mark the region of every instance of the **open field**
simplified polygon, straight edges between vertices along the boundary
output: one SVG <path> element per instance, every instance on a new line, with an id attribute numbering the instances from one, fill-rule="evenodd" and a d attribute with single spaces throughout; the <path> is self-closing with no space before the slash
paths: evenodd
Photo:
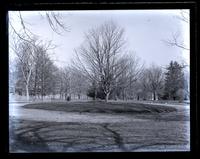
<path id="1" fill-rule="evenodd" d="M 125 152 L 140 151 L 189 151 L 190 138 L 189 119 L 189 109 L 185 109 L 185 106 L 174 107 L 158 105 L 150 105 L 139 103 L 124 103 L 84 102 L 61 102 L 57 103 L 41 103 L 29 104 L 21 107 L 20 109 L 27 113 L 35 112 L 34 116 L 29 118 L 21 116 L 14 116 L 10 115 L 10 151 L 13 152 L 100 152 L 121 151 Z M 47 116 L 43 118 L 40 116 Z M 41 110 L 41 115 L 39 113 Z"/>

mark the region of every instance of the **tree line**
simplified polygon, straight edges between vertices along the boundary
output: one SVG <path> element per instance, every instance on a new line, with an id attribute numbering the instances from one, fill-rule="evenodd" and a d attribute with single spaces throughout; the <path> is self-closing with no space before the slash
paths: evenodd
<path id="1" fill-rule="evenodd" d="M 144 65 L 134 52 L 127 50 L 126 45 L 126 41 L 124 37 L 124 29 L 113 22 L 109 21 L 88 31 L 85 35 L 85 39 L 79 48 L 76 48 L 74 52 L 74 57 L 71 65 L 64 68 L 60 68 L 56 66 L 54 61 L 50 57 L 49 51 L 51 48 L 51 43 L 43 43 L 36 38 L 32 38 L 31 42 L 23 39 L 27 38 L 19 39 L 12 45 L 12 49 L 17 56 L 16 70 L 9 72 L 10 81 L 14 76 L 14 82 L 15 93 L 26 95 L 28 101 L 30 95 L 35 97 L 43 99 L 44 96 L 51 95 L 53 99 L 57 95 L 62 99 L 70 100 L 72 95 L 76 95 L 79 100 L 83 94 L 94 99 L 104 99 L 106 102 L 110 99 L 119 100 L 117 99 L 128 100 L 126 99 L 146 100 L 150 99 L 155 100 L 165 99 L 170 100 L 182 100 L 188 98 L 189 90 L 187 83 L 187 80 L 184 75 L 183 66 L 175 61 L 171 61 L 169 65 L 164 69 L 159 66 L 153 65 L 147 68 Z"/>

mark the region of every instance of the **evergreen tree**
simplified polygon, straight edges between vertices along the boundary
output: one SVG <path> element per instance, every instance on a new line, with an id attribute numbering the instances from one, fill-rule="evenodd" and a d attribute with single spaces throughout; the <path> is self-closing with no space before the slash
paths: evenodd
<path id="1" fill-rule="evenodd" d="M 166 75 L 165 80 L 165 96 L 167 99 L 171 99 L 176 100 L 182 98 L 183 95 L 179 94 L 181 93 L 176 93 L 179 92 L 184 89 L 184 79 L 183 66 L 182 66 L 175 61 L 171 61 L 168 67 L 167 66 L 167 71 L 165 75 Z"/>

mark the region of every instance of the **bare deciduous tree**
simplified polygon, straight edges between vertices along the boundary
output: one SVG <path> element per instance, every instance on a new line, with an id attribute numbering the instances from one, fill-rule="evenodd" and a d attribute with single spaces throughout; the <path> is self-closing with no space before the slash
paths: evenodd
<path id="1" fill-rule="evenodd" d="M 148 70 L 146 69 L 145 68 L 142 72 L 140 77 L 138 81 L 137 82 L 136 88 L 137 92 L 137 97 L 138 101 L 141 97 L 145 100 L 148 99 L 148 94 L 150 90 L 149 81 L 148 74 Z"/>
<path id="2" fill-rule="evenodd" d="M 70 68 L 71 76 L 71 85 L 73 94 L 78 96 L 78 99 L 81 99 L 81 96 L 82 94 L 86 94 L 87 89 L 88 85 L 88 83 L 87 78 L 81 73 L 83 72 L 81 72 L 76 69 Z"/>
<path id="3" fill-rule="evenodd" d="M 175 46 L 182 49 L 187 50 L 188 50 L 190 49 L 186 47 L 184 43 L 179 40 L 180 35 L 179 35 L 178 31 L 177 33 L 173 34 L 175 33 L 172 34 L 172 38 L 167 40 L 164 40 L 162 41 L 171 46 Z"/>
<path id="4" fill-rule="evenodd" d="M 31 42 L 23 40 L 17 36 L 10 44 L 10 47 L 17 57 L 18 61 L 19 61 L 18 66 L 19 67 L 22 74 L 23 80 L 25 82 L 26 90 L 27 101 L 29 100 L 30 88 L 31 90 L 31 94 L 38 94 L 38 91 L 44 91 L 44 89 L 42 89 L 44 85 L 43 83 L 42 87 L 40 84 L 42 80 L 44 84 L 44 82 L 43 75 L 47 74 L 47 69 L 49 73 L 48 78 L 50 78 L 49 74 L 52 74 L 52 70 L 49 69 L 53 69 L 53 64 L 47 53 L 48 50 L 54 48 L 51 46 L 51 42 L 47 43 L 40 41 L 36 38 L 35 37 L 31 37 L 32 41 Z M 23 36 L 25 35 L 21 35 L 19 36 Z"/>
<path id="5" fill-rule="evenodd" d="M 71 88 L 72 90 L 71 81 L 71 72 L 69 68 L 68 67 L 64 68 L 62 72 L 63 82 L 63 86 L 64 90 L 63 88 L 65 99 L 67 99 L 67 97 L 71 98 Z"/>
<path id="6" fill-rule="evenodd" d="M 23 76 L 23 78 L 25 82 L 26 89 L 26 93 L 27 101 L 29 101 L 29 89 L 30 79 L 34 66 L 34 59 L 33 55 L 34 49 L 31 44 L 27 42 L 23 42 L 19 41 L 18 44 L 14 45 L 13 50 L 17 56 L 19 61 L 20 61 L 19 66 Z"/>
<path id="7" fill-rule="evenodd" d="M 120 91 L 122 94 L 122 98 L 125 99 L 128 97 L 130 99 L 131 98 L 133 98 L 134 94 L 134 84 L 138 79 L 143 69 L 143 65 L 141 65 L 140 60 L 134 53 L 130 52 L 130 54 L 122 58 L 123 60 L 120 65 L 124 67 L 120 67 L 123 69 L 121 74 L 120 75 L 116 80 L 116 86 L 115 90 L 119 92 L 117 93 L 118 95 Z M 128 93 L 128 96 L 127 95 Z"/>
<path id="8" fill-rule="evenodd" d="M 157 96 L 159 90 L 162 88 L 163 84 L 163 80 L 164 78 L 162 70 L 160 67 L 153 65 L 148 69 L 148 76 L 147 76 L 148 78 L 150 91 L 153 93 L 153 100 L 156 100 L 156 96 Z"/>
<path id="9" fill-rule="evenodd" d="M 120 58 L 123 54 L 123 50 L 122 49 L 125 43 L 124 38 L 124 30 L 112 22 L 106 22 L 105 24 L 101 25 L 102 26 L 90 30 L 85 36 L 85 41 L 83 45 L 77 50 L 75 50 L 77 57 L 76 61 L 74 63 L 76 68 L 82 72 L 92 81 L 98 85 L 100 85 L 104 92 L 106 101 L 108 101 L 109 96 L 111 92 L 114 87 L 114 82 L 116 78 L 120 75 L 127 66 L 128 65 L 121 65 L 122 61 Z"/>
<path id="10" fill-rule="evenodd" d="M 174 33 L 172 34 L 172 38 L 167 40 L 162 40 L 162 41 L 171 46 L 175 46 L 184 50 L 191 50 L 186 46 L 185 46 L 184 42 L 180 41 L 179 36 L 180 38 L 179 32 Z M 181 10 L 180 13 L 180 15 L 178 16 L 176 16 L 176 18 L 187 24 L 189 23 L 189 18 L 190 14 L 189 12 L 185 10 Z"/>
<path id="11" fill-rule="evenodd" d="M 177 18 L 184 22 L 189 23 L 189 18 L 190 14 L 189 11 L 185 10 L 181 10 L 180 13 L 180 15 L 175 17 Z"/>
<path id="12" fill-rule="evenodd" d="M 30 43 L 32 43 L 32 37 L 37 36 L 26 26 L 30 23 L 26 21 L 25 21 L 21 12 L 22 11 L 17 11 L 19 12 L 14 12 L 15 15 L 17 15 L 16 17 L 18 21 L 19 21 L 21 25 L 20 26 L 21 29 L 19 30 L 16 29 L 13 23 L 13 19 L 12 14 L 10 11 L 9 18 L 10 18 L 9 21 L 10 31 L 12 32 L 20 38 L 20 39 Z M 49 25 L 54 32 L 60 35 L 62 35 L 62 31 L 69 32 L 70 29 L 69 28 L 63 21 L 63 17 L 62 16 L 59 12 L 51 11 L 47 11 L 43 14 L 39 12 L 38 11 L 38 15 L 42 15 L 41 16 L 46 18 L 46 19 L 49 24 Z M 21 36 L 24 35 L 26 36 Z"/>

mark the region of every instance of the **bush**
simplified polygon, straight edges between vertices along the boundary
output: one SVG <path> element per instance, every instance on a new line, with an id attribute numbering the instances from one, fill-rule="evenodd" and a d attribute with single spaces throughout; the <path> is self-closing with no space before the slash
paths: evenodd
<path id="1" fill-rule="evenodd" d="M 67 96 L 67 101 L 70 101 L 71 99 L 71 97 L 69 96 Z"/>
<path id="2" fill-rule="evenodd" d="M 96 98 L 103 99 L 105 99 L 105 94 L 101 88 L 99 88 L 98 87 L 97 92 Z M 94 100 L 95 96 L 95 89 L 94 88 L 90 88 L 89 90 L 88 88 L 87 95 L 88 97 L 92 97 Z"/>

